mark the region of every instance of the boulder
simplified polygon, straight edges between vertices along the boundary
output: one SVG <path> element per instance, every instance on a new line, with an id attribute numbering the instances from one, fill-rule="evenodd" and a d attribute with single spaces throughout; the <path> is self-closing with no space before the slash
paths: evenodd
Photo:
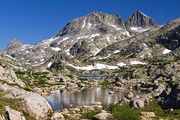
<path id="1" fill-rule="evenodd" d="M 149 103 L 149 99 L 151 96 L 151 94 L 146 94 L 148 95 L 144 95 L 138 96 L 138 95 L 134 98 L 132 98 L 129 105 L 130 105 L 130 107 L 136 108 L 140 108 L 144 107 L 144 105 Z"/>
<path id="2" fill-rule="evenodd" d="M 140 108 L 144 107 L 145 103 L 144 105 L 144 100 L 136 98 L 134 99 L 130 102 L 130 106 L 134 108 Z"/>
<path id="3" fill-rule="evenodd" d="M 116 81 L 115 86 L 119 87 L 123 87 L 123 84 L 121 82 L 117 82 Z"/>
<path id="4" fill-rule="evenodd" d="M 52 109 L 48 102 L 41 96 L 39 94 L 33 93 L 28 93 L 22 98 L 23 100 L 22 99 L 22 104 L 24 111 L 25 111 L 31 115 L 29 116 L 31 116 L 37 119 L 38 120 L 43 120 L 48 118 L 48 116 L 52 111 Z"/>
<path id="5" fill-rule="evenodd" d="M 155 117 L 155 113 L 153 112 L 141 112 L 141 116 L 148 118 L 151 118 Z"/>
<path id="6" fill-rule="evenodd" d="M 52 117 L 51 116 L 51 120 L 65 120 L 64 116 L 60 113 L 54 113 Z"/>
<path id="7" fill-rule="evenodd" d="M 16 84 L 22 87 L 25 87 L 25 83 L 21 80 L 18 80 L 18 79 L 15 73 L 11 68 L 7 67 L 3 68 L 5 67 L 0 66 L 0 76 L 1 80 L 11 84 Z"/>
<path id="8" fill-rule="evenodd" d="M 112 114 L 105 112 L 101 112 L 103 113 L 100 113 L 94 116 L 93 119 L 96 120 L 114 120 L 113 116 L 112 115 Z"/>
<path id="9" fill-rule="evenodd" d="M 78 88 L 78 85 L 76 83 L 68 82 L 66 84 L 66 88 L 69 89 L 74 89 Z"/>
<path id="10" fill-rule="evenodd" d="M 13 109 L 12 109 L 8 106 L 5 107 L 9 120 L 26 120 L 22 113 Z M 1 117 L 0 119 L 1 120 Z M 2 120 L 3 120 L 3 119 L 2 118 Z"/>
<path id="11" fill-rule="evenodd" d="M 179 109 L 180 107 L 180 82 L 179 84 L 180 80 L 177 80 L 171 83 L 170 84 L 172 85 L 168 85 L 164 91 L 159 95 L 158 100 L 158 101 L 163 108 L 167 109 L 171 109 L 171 108 L 175 109 Z"/>
<path id="12" fill-rule="evenodd" d="M 0 120 L 6 120 L 4 116 L 2 115 L 0 115 Z"/>
<path id="13" fill-rule="evenodd" d="M 134 96 L 135 95 L 131 92 L 128 93 L 124 96 L 129 99 L 133 98 Z"/>
<path id="14" fill-rule="evenodd" d="M 118 102 L 121 104 L 129 104 L 130 102 L 130 100 L 125 97 L 124 97 Z"/>

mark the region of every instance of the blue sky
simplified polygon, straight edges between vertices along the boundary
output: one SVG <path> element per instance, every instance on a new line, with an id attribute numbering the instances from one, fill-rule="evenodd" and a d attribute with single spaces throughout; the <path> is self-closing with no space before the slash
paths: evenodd
<path id="1" fill-rule="evenodd" d="M 156 20 L 159 24 L 163 24 L 167 22 L 176 18 L 180 17 L 180 0 L 0 0 L 0 50 L 4 49 L 8 43 L 11 39 L 16 38 L 22 41 L 22 43 L 34 44 L 41 40 L 46 39 L 52 36 L 60 30 L 66 23 L 75 18 L 86 15 L 90 12 L 96 11 L 100 11 L 114 14 L 118 14 L 123 20 L 134 11 L 139 10 L 145 13 L 149 16 Z"/>

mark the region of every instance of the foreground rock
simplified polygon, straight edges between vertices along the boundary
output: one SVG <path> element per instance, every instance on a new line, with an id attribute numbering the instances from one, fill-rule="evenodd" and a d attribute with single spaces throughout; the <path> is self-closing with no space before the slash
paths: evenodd
<path id="1" fill-rule="evenodd" d="M 133 108 L 142 108 L 146 105 L 145 104 L 149 103 L 149 99 L 148 96 L 139 96 L 141 97 L 137 96 L 134 98 L 133 97 L 130 103 L 130 106 Z"/>
<path id="2" fill-rule="evenodd" d="M 22 113 L 13 109 L 9 108 L 11 107 L 6 106 L 6 108 L 5 106 L 6 110 L 9 120 L 26 120 Z M 1 120 L 1 117 L 0 119 Z M 3 119 L 2 118 L 2 120 L 3 120 Z M 5 119 L 4 118 L 4 120 L 5 120 Z"/>
<path id="3" fill-rule="evenodd" d="M 154 116 L 155 118 L 155 113 L 153 112 L 141 112 L 141 119 L 144 120 L 153 120 Z"/>
<path id="4" fill-rule="evenodd" d="M 54 113 L 52 117 L 51 116 L 51 120 L 65 120 L 64 116 L 60 113 Z"/>
<path id="5" fill-rule="evenodd" d="M 33 93 L 29 93 L 28 95 L 23 98 L 22 103 L 24 107 L 23 106 L 24 111 L 25 111 L 30 114 L 30 115 L 38 120 L 42 120 L 47 119 L 49 114 L 50 114 L 51 111 L 52 113 L 52 109 L 48 102 L 41 96 L 37 94 Z"/>
<path id="6" fill-rule="evenodd" d="M 112 114 L 105 112 L 101 112 L 103 113 L 100 113 L 94 116 L 93 119 L 96 120 L 114 120 L 113 116 L 112 115 Z"/>
<path id="7" fill-rule="evenodd" d="M 13 68 L 10 68 L 7 64 L 0 60 L 0 75 L 1 81 L 11 84 L 16 84 L 22 87 L 26 87 L 25 86 L 24 82 L 23 82 L 17 78 L 16 74 L 15 73 L 12 69 Z"/>
<path id="8" fill-rule="evenodd" d="M 0 115 L 0 120 L 5 120 L 5 117 Z"/>
<path id="9" fill-rule="evenodd" d="M 50 112 L 52 112 L 52 109 L 48 102 L 41 96 L 40 95 L 35 93 L 29 92 L 26 91 L 17 87 L 13 87 L 5 84 L 0 84 L 0 90 L 7 91 L 8 91 L 8 94 L 4 96 L 6 97 L 14 99 L 20 99 L 20 101 L 22 104 L 22 108 L 25 112 L 29 113 L 30 116 L 36 118 L 38 120 L 43 120 L 47 119 Z"/>

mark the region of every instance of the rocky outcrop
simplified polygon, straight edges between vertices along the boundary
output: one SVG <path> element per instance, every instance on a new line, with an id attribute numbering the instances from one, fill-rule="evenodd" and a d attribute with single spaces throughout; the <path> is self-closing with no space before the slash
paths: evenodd
<path id="1" fill-rule="evenodd" d="M 8 116 L 8 120 L 26 120 L 26 119 L 21 112 L 15 110 L 10 108 L 11 107 L 6 106 L 5 109 L 6 107 L 6 111 Z"/>
<path id="2" fill-rule="evenodd" d="M 10 84 L 16 84 L 20 86 L 21 87 L 25 87 L 25 85 L 23 81 L 18 79 L 15 73 L 10 66 L 9 66 L 4 62 L 0 60 L 0 79 L 1 83 L 2 81 L 7 83 Z"/>

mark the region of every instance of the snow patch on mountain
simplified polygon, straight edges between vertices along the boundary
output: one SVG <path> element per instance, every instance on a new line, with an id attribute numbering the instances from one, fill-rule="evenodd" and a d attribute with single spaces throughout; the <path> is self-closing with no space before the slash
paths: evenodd
<path id="1" fill-rule="evenodd" d="M 51 62 L 49 62 L 47 66 L 49 69 L 53 63 Z"/>
<path id="2" fill-rule="evenodd" d="M 121 62 L 117 64 L 119 67 L 123 67 L 128 65 L 122 62 Z"/>
<path id="3" fill-rule="evenodd" d="M 67 64 L 70 66 L 78 70 L 88 70 L 86 71 L 91 70 L 96 70 L 100 69 L 98 70 L 103 69 L 118 69 L 118 66 L 112 66 L 104 64 L 98 63 L 94 66 L 91 65 L 87 66 L 75 66 L 71 64 Z"/>
<path id="4" fill-rule="evenodd" d="M 56 51 L 60 51 L 61 49 L 58 47 L 51 47 L 52 50 Z"/>
<path id="5" fill-rule="evenodd" d="M 63 42 L 69 39 L 71 37 L 67 37 L 63 38 L 60 42 L 59 40 L 58 45 Z"/>
<path id="6" fill-rule="evenodd" d="M 170 51 L 172 50 L 166 49 L 164 51 L 163 49 L 163 54 L 167 54 L 173 51 Z"/>
<path id="7" fill-rule="evenodd" d="M 120 50 L 115 50 L 114 53 L 115 54 L 120 52 Z"/>
<path id="8" fill-rule="evenodd" d="M 145 65 L 146 63 L 138 61 L 131 61 L 130 64 L 133 65 L 142 64 L 140 65 Z"/>
<path id="9" fill-rule="evenodd" d="M 139 32 L 143 32 L 149 30 L 151 28 L 147 28 L 137 27 L 130 27 L 131 32 L 132 31 Z"/>

